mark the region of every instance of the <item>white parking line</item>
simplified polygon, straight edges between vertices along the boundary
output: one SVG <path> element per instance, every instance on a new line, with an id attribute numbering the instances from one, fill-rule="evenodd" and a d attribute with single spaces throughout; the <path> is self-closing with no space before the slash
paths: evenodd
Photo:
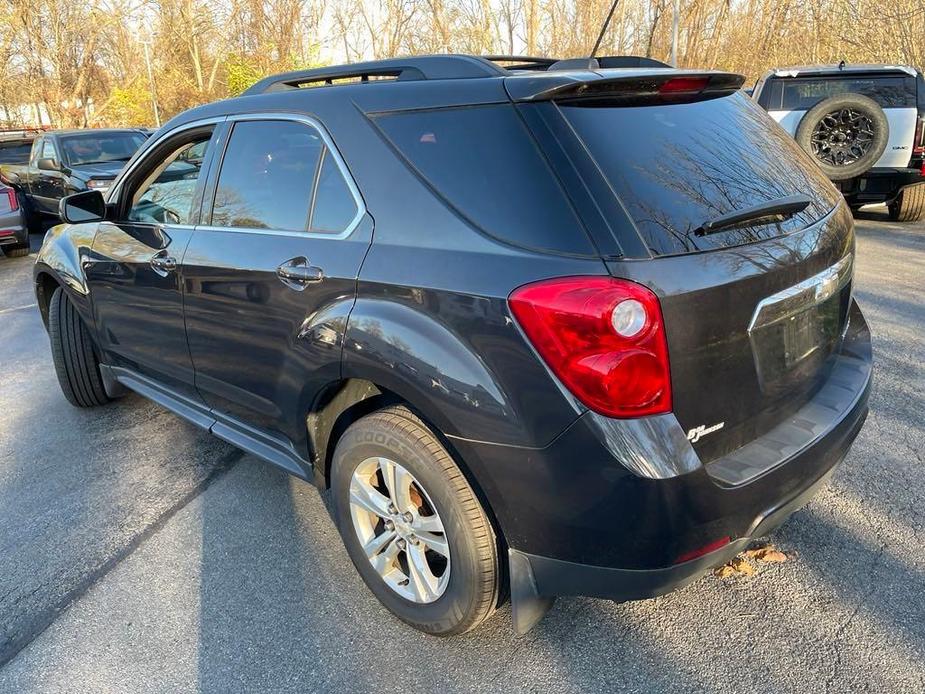
<path id="1" fill-rule="evenodd" d="M 37 306 L 36 302 L 31 304 L 9 308 L 4 309 L 0 309 L 0 315 L 11 312 L 16 311 L 28 309 L 36 307 Z"/>

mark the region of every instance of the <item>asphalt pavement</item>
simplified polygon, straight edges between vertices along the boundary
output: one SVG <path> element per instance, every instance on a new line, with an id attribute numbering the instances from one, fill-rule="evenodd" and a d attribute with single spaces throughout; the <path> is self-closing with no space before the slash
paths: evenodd
<path id="1" fill-rule="evenodd" d="M 514 636 L 506 606 L 478 631 L 453 639 L 427 638 L 393 619 L 366 589 L 343 550 L 325 502 L 314 488 L 232 448 L 135 395 L 85 412 L 69 406 L 58 389 L 47 341 L 31 292 L 31 258 L 0 259 L 0 692 L 270 692 L 344 691 L 925 692 L 925 341 L 925 224 L 890 224 L 876 211 L 859 218 L 856 294 L 874 333 L 876 370 L 869 421 L 829 487 L 768 539 L 791 558 L 783 564 L 761 564 L 753 577 L 705 578 L 659 599 L 622 604 L 590 599 L 561 599 L 543 621 L 525 637 Z"/>

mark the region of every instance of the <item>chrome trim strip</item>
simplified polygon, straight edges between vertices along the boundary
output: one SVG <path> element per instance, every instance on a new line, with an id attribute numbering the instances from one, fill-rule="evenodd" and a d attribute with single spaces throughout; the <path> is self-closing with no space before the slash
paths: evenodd
<path id="1" fill-rule="evenodd" d="M 756 307 L 748 327 L 749 335 L 755 329 L 778 321 L 824 302 L 844 287 L 853 275 L 853 254 L 850 253 L 828 268 L 794 285 L 761 300 Z M 796 309 L 787 310 L 786 304 L 799 297 L 804 298 Z M 780 315 L 774 315 L 762 321 L 759 327 L 759 320 L 763 313 L 776 311 Z"/>

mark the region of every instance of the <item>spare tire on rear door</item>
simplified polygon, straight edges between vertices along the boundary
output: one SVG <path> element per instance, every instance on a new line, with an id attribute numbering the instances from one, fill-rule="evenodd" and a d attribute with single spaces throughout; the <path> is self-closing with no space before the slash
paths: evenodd
<path id="1" fill-rule="evenodd" d="M 889 138 L 889 127 L 887 118 L 882 108 L 873 100 L 860 94 L 846 93 L 822 100 L 807 112 L 797 127 L 795 138 L 800 147 L 812 156 L 831 180 L 845 180 L 861 175 L 873 166 L 884 152 Z"/>

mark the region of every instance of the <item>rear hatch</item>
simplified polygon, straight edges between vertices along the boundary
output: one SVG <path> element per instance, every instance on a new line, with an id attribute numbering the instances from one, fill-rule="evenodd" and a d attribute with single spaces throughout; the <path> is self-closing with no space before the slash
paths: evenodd
<path id="1" fill-rule="evenodd" d="M 732 76 L 715 73 L 700 76 L 667 71 L 651 76 L 600 70 L 583 88 L 579 75 L 561 88 L 543 90 L 539 76 L 531 87 L 517 78 L 509 90 L 529 122 L 541 122 L 565 157 L 581 174 L 584 190 L 596 190 L 597 207 L 618 240 L 623 257 L 602 253 L 612 274 L 644 283 L 659 295 L 666 324 L 675 414 L 704 463 L 711 461 L 768 432 L 807 402 L 825 381 L 845 327 L 850 302 L 854 239 L 852 221 L 835 189 L 791 138 L 741 91 Z M 794 199 L 803 201 L 785 214 L 762 214 L 703 231 L 732 214 Z M 614 196 L 619 205 L 607 207 L 607 196 Z M 605 179 L 607 186 L 594 185 L 594 177 Z"/>

